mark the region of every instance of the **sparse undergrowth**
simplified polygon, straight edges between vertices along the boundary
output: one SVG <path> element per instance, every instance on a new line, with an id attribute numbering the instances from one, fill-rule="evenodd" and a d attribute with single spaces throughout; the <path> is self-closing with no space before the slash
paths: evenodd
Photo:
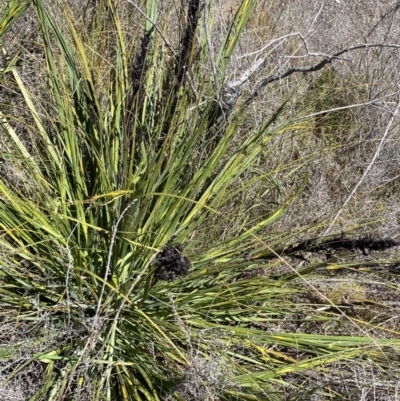
<path id="1" fill-rule="evenodd" d="M 0 320 L 0 400 L 345 400 L 399 400 L 399 295 L 398 224 L 392 220 L 398 203 L 395 191 L 399 165 L 394 155 L 398 145 L 393 94 L 385 80 L 396 78 L 395 48 L 354 55 L 362 82 L 355 81 L 343 60 L 335 60 L 323 71 L 274 82 L 256 96 L 254 90 L 265 77 L 334 52 L 351 44 L 355 37 L 347 36 L 340 45 L 312 31 L 329 27 L 329 11 L 349 22 L 351 15 L 331 4 L 299 6 L 303 2 L 145 1 L 76 1 L 12 0 L 1 6 L 0 41 L 4 55 L 0 76 Z M 388 43 L 396 38 L 395 28 L 384 29 L 397 19 L 397 8 L 388 4 L 369 36 L 379 41 L 384 30 Z M 244 72 L 268 49 L 262 43 L 276 44 L 256 74 L 239 85 Z M 390 142 L 375 165 L 367 167 L 378 141 L 384 137 Z M 360 198 L 349 199 L 354 187 L 374 206 L 360 206 Z M 374 26 L 367 13 L 383 6 L 371 1 L 365 9 L 367 26 Z M 319 55 L 301 53 L 313 46 L 318 46 Z M 354 103 L 366 103 L 364 108 L 346 108 Z M 288 25 L 303 33 L 288 34 Z M 391 77 L 382 64 L 393 66 Z"/>

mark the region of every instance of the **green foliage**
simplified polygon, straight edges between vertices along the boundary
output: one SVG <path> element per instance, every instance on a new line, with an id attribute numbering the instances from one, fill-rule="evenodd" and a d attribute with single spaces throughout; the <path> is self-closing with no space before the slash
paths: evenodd
<path id="1" fill-rule="evenodd" d="M 31 0 L 11 0 L 3 4 L 0 10 L 1 14 L 0 23 L 0 31 L 1 35 L 4 35 L 14 22 L 24 13 L 31 3 Z"/>
<path id="2" fill-rule="evenodd" d="M 185 398 L 180 385 L 188 376 L 199 381 L 205 399 L 272 399 L 274 386 L 284 375 L 360 355 L 373 340 L 367 338 L 318 336 L 309 334 L 275 334 L 255 327 L 290 316 L 295 288 L 287 285 L 298 276 L 279 280 L 242 274 L 255 268 L 273 266 L 273 260 L 256 263 L 242 256 L 247 249 L 257 247 L 258 252 L 270 250 L 256 234 L 280 217 L 291 200 L 249 228 L 236 223 L 236 212 L 222 213 L 225 207 L 257 180 L 247 184 L 239 180 L 272 138 L 284 129 L 275 125 L 280 109 L 261 128 L 240 141 L 236 141 L 246 109 L 235 107 L 225 121 L 218 100 L 229 59 L 256 1 L 243 1 L 217 55 L 216 83 L 198 66 L 211 60 L 200 20 L 212 29 L 212 19 L 204 22 L 199 1 L 189 1 L 186 20 L 182 21 L 182 36 L 175 45 L 166 41 L 167 15 L 158 16 L 157 1 L 142 1 L 147 17 L 141 19 L 140 42 L 129 44 L 114 1 L 100 1 L 87 36 L 77 30 L 69 7 L 64 3 L 64 25 L 59 24 L 41 0 L 32 1 L 40 29 L 47 66 L 48 92 L 45 104 L 39 104 L 14 67 L 1 73 L 13 74 L 30 115 L 21 136 L 14 130 L 11 118 L 1 113 L 1 134 L 7 150 L 4 157 L 17 174 L 0 178 L 0 296 L 5 323 L 32 325 L 31 348 L 36 351 L 6 376 L 8 381 L 33 362 L 44 366 L 43 384 L 31 400 L 159 400 L 168 397 Z M 186 373 L 219 357 L 230 377 L 216 393 L 207 378 Z M 12 1 L 0 24 L 0 36 L 29 3 Z M 163 282 L 160 268 L 176 269 L 179 264 L 190 262 L 189 274 Z M 216 244 L 204 241 L 214 228 L 216 217 L 219 225 L 230 224 L 230 230 Z M 307 353 L 307 359 L 296 359 L 270 349 L 271 344 Z M 0 358 L 6 362 L 17 355 L 18 344 L 0 350 Z M 162 266 L 169 251 L 172 256 L 169 267 Z M 394 341 L 378 340 L 375 345 L 394 345 Z M 139 11 L 130 9 L 136 19 Z"/>

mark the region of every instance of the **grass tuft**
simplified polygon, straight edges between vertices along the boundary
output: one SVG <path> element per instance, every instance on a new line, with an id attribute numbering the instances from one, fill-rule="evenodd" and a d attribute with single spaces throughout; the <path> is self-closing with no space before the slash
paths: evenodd
<path id="1" fill-rule="evenodd" d="M 218 24 L 219 10 L 209 2 L 190 0 L 182 3 L 147 0 L 118 3 L 108 0 L 84 4 L 84 13 L 73 1 L 13 0 L 1 6 L 0 39 L 3 53 L 8 55 L 7 41 L 25 12 L 33 22 L 35 38 L 32 48 L 12 57 L 0 71 L 0 79 L 7 88 L 0 109 L 1 164 L 0 189 L 0 398 L 20 400 L 276 400 L 306 397 L 337 398 L 344 390 L 342 371 L 329 379 L 336 367 L 351 366 L 355 373 L 349 383 L 348 397 L 364 390 L 365 381 L 356 381 L 359 370 L 383 373 L 398 362 L 400 342 L 396 324 L 388 325 L 388 314 L 378 319 L 375 312 L 389 313 L 388 304 L 371 303 L 366 294 L 384 286 L 398 292 L 396 261 L 387 254 L 399 245 L 394 237 L 315 235 L 330 222 L 313 221 L 280 230 L 280 225 L 310 190 L 309 168 L 320 156 L 296 148 L 300 142 L 309 143 L 304 132 L 323 133 L 325 154 L 343 146 L 332 138 L 335 124 L 352 130 L 351 116 L 336 112 L 324 119 L 313 118 L 309 104 L 294 114 L 292 105 L 308 103 L 298 100 L 305 92 L 303 83 L 292 93 L 285 93 L 267 114 L 256 118 L 253 111 L 263 109 L 264 95 L 250 103 L 245 89 L 236 90 L 231 79 L 232 68 L 247 28 L 254 25 L 254 11 L 261 7 L 256 0 L 239 1 L 227 24 Z M 327 73 L 317 81 L 310 105 L 318 110 L 339 105 L 329 99 L 329 88 L 340 78 Z M 369 268 L 371 275 L 350 294 L 347 286 L 318 287 L 332 276 L 348 270 L 356 277 Z M 38 82 L 27 77 L 17 60 L 39 71 Z M 283 148 L 281 161 L 272 157 L 279 146 Z M 273 18 L 264 8 L 258 18 Z M 389 378 L 377 375 L 394 388 Z M 384 285 L 377 277 L 389 277 Z M 286 141 L 293 141 L 287 153 Z M 366 313 L 371 304 L 375 313 Z"/>

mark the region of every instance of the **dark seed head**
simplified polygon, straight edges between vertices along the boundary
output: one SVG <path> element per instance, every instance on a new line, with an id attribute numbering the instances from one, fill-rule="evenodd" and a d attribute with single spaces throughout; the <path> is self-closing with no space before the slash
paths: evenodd
<path id="1" fill-rule="evenodd" d="M 181 243 L 175 244 L 167 243 L 157 255 L 155 260 L 158 265 L 156 269 L 155 274 L 156 279 L 166 281 L 172 281 L 179 277 L 187 275 L 191 264 L 188 258 L 184 257 L 182 253 L 183 249 L 183 245 Z"/>

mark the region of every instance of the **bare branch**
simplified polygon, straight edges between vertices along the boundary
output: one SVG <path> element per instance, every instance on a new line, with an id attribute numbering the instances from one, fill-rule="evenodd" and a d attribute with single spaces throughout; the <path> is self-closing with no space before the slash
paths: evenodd
<path id="1" fill-rule="evenodd" d="M 393 15 L 394 14 L 398 11 L 400 7 L 400 3 L 397 3 L 396 5 L 380 17 L 379 21 L 377 22 L 369 32 L 367 36 L 369 38 L 376 29 L 389 15 Z"/>
<path id="2" fill-rule="evenodd" d="M 234 90 L 244 84 L 259 67 L 265 62 L 265 58 L 262 58 L 257 61 L 247 70 L 240 76 L 238 80 L 229 82 L 225 85 L 226 87 Z"/>
<path id="3" fill-rule="evenodd" d="M 306 67 L 297 67 L 291 68 L 282 74 L 273 75 L 261 81 L 256 90 L 246 99 L 245 104 L 246 105 L 250 104 L 253 99 L 258 96 L 265 87 L 272 82 L 281 80 L 295 73 L 300 72 L 305 73 L 314 72 L 322 69 L 325 65 L 330 63 L 335 60 L 340 59 L 340 56 L 345 53 L 360 49 L 379 48 L 391 48 L 400 49 L 400 45 L 394 44 L 375 43 L 369 44 L 367 43 L 349 47 L 341 50 L 333 55 L 325 55 L 309 53 L 308 55 L 324 56 L 324 59 L 318 63 L 314 65 Z"/>
<path id="4" fill-rule="evenodd" d="M 240 60 L 240 59 L 250 57 L 248 56 L 258 55 L 261 53 L 273 44 L 277 42 L 281 42 L 289 37 L 296 36 L 300 36 L 302 39 L 304 43 L 305 41 L 303 37 L 300 32 L 296 32 L 288 34 L 279 37 L 268 42 L 269 43 L 262 48 L 256 51 L 239 56 L 237 59 Z"/>
<path id="5" fill-rule="evenodd" d="M 265 46 L 257 51 L 240 56 L 238 59 L 245 58 L 256 55 L 255 60 L 252 66 L 243 73 L 241 75 L 237 80 L 224 83 L 224 93 L 222 99 L 226 109 L 231 109 L 235 105 L 239 95 L 241 91 L 241 87 L 265 62 L 269 54 L 281 45 L 282 41 L 292 36 L 299 36 L 305 45 L 308 52 L 307 42 L 300 32 L 295 32 L 280 37 L 275 39 L 271 41 Z M 278 42 L 263 58 L 258 58 L 260 54 L 265 51 L 268 47 L 272 46 L 275 42 Z"/>

